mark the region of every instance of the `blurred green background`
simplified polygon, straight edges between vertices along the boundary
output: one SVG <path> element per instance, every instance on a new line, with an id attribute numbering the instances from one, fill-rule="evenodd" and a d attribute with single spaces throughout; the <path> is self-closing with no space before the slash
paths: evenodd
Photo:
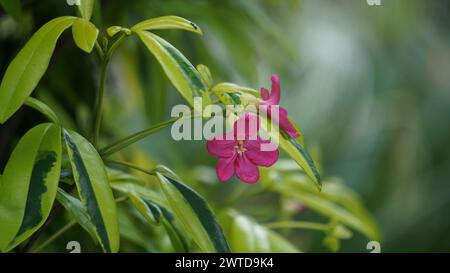
<path id="1" fill-rule="evenodd" d="M 448 252 L 450 248 L 450 141 L 450 2 L 446 0 L 381 0 L 382 6 L 370 6 L 363 0 L 266 0 L 147 0 L 119 1 L 107 0 L 96 6 L 94 22 L 103 29 L 112 25 L 130 26 L 143 19 L 165 15 L 178 15 L 196 22 L 205 33 L 201 37 L 181 31 L 166 31 L 160 34 L 182 51 L 193 64 L 205 64 L 211 69 L 215 82 L 228 81 L 258 89 L 270 86 L 270 74 L 280 74 L 282 87 L 282 103 L 303 130 L 308 148 L 320 155 L 324 176 L 340 176 L 347 186 L 358 192 L 378 222 L 383 235 L 382 252 Z M 104 133 L 106 143 L 109 136 L 123 136 L 169 118 L 171 107 L 183 101 L 146 49 L 133 36 L 120 47 L 112 63 L 107 90 L 108 104 Z M 48 71 L 34 94 L 55 109 L 68 127 L 86 131 L 90 127 L 89 118 L 96 86 L 96 57 L 84 54 L 73 43 L 68 31 L 59 43 Z M 246 186 L 235 180 L 220 185 L 208 166 L 215 166 L 215 159 L 207 154 L 204 141 L 176 142 L 170 139 L 170 130 L 166 130 L 135 145 L 136 155 L 129 160 L 150 166 L 157 163 L 164 163 L 192 183 L 197 183 L 210 203 L 219 203 L 237 188 Z M 75 13 L 74 8 L 61 1 L 23 0 L 23 11 L 12 18 L 0 10 L 0 71 L 2 75 L 12 59 L 36 29 L 52 18 Z M 33 125 L 44 120 L 32 110 L 24 108 L 0 128 L 0 170 L 2 170 L 15 143 Z M 267 212 L 275 209 L 269 195 L 255 200 L 234 204 L 263 221 Z M 294 237 L 304 251 L 324 251 L 320 235 L 309 231 L 295 231 Z M 342 242 L 342 252 L 366 252 L 367 238 L 356 236 L 350 240 Z M 210 182 L 205 185 L 196 175 L 203 177 Z M 303 218 L 314 218 L 305 211 Z"/>

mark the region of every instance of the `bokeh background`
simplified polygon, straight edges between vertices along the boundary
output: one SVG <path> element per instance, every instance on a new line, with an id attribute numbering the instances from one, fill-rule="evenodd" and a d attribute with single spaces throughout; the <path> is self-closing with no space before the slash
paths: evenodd
<path id="1" fill-rule="evenodd" d="M 107 0 L 96 6 L 94 22 L 103 28 L 113 25 L 130 26 L 143 19 L 165 15 L 178 15 L 196 22 L 205 33 L 201 37 L 181 31 L 166 31 L 160 34 L 183 52 L 192 63 L 208 65 L 216 82 L 229 81 L 257 89 L 270 86 L 270 74 L 279 73 L 282 85 L 282 103 L 303 130 L 307 146 L 322 164 L 324 176 L 340 176 L 347 185 L 358 193 L 379 224 L 383 237 L 382 252 L 448 252 L 450 248 L 450 38 L 450 2 L 446 0 L 381 0 L 381 6 L 370 6 L 363 0 L 149 0 L 117 1 Z M 122 45 L 114 58 L 108 82 L 108 104 L 104 131 L 106 136 L 123 136 L 169 118 L 172 106 L 182 102 L 182 98 L 174 89 L 155 60 L 134 36 Z M 59 43 L 48 72 L 34 94 L 56 110 L 67 126 L 86 132 L 90 126 L 89 120 L 96 84 L 96 59 L 77 49 L 72 41 L 71 34 L 67 31 Z M 236 179 L 224 185 L 217 182 L 210 166 L 214 166 L 216 160 L 207 154 L 204 141 L 176 142 L 170 138 L 170 130 L 166 130 L 135 145 L 135 156 L 129 160 L 145 165 L 163 163 L 177 171 L 182 177 L 197 185 L 211 203 L 219 202 L 238 187 L 244 187 Z M 23 10 L 12 18 L 0 10 L 0 74 L 4 73 L 10 61 L 37 28 L 52 18 L 75 13 L 63 0 L 53 1 L 23 0 Z M 0 128 L 0 170 L 2 170 L 15 143 L 33 125 L 44 120 L 32 110 L 24 108 Z M 264 221 L 265 211 L 273 209 L 270 196 L 236 204 Z M 295 231 L 304 251 L 324 251 L 319 234 L 307 231 Z M 342 252 L 366 252 L 367 239 L 358 236 L 342 243 Z M 194 179 L 195 175 L 209 178 L 206 183 Z"/>

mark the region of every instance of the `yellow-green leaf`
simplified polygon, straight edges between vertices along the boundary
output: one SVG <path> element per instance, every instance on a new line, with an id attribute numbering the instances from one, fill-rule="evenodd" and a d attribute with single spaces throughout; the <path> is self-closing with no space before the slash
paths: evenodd
<path id="1" fill-rule="evenodd" d="M 152 30 L 159 29 L 181 29 L 197 33 L 202 35 L 202 31 L 197 25 L 190 21 L 186 19 L 176 16 L 164 16 L 150 19 L 141 22 L 135 25 L 130 29 L 133 31 Z"/>
<path id="2" fill-rule="evenodd" d="M 221 222 L 231 248 L 233 252 L 244 253 L 291 253 L 300 252 L 300 250 L 295 246 L 275 232 L 270 230 L 251 219 L 233 210 L 228 210 L 220 215 L 220 222 Z"/>
<path id="3" fill-rule="evenodd" d="M 117 214 L 115 201 L 108 180 L 106 171 L 102 160 L 95 148 L 89 142 L 76 132 L 64 130 L 63 134 L 66 143 L 73 174 L 77 187 L 80 198 L 91 220 L 94 224 L 96 228 L 96 235 L 102 247 L 105 252 L 117 252 L 119 248 L 119 236 Z"/>
<path id="4" fill-rule="evenodd" d="M 238 85 L 233 83 L 223 82 L 214 86 L 211 91 L 212 92 L 219 95 L 219 94 L 228 93 L 234 93 L 238 92 L 247 93 L 255 96 L 256 97 L 260 97 L 260 93 L 256 90 L 251 88 Z"/>
<path id="5" fill-rule="evenodd" d="M 81 15 L 84 19 L 89 20 L 91 19 L 94 7 L 95 1 L 96 0 L 80 0 L 80 5 L 78 5 L 78 10 L 79 10 Z"/>
<path id="6" fill-rule="evenodd" d="M 229 247 L 222 230 L 217 221 L 215 216 L 204 199 L 199 194 L 189 187 L 178 180 L 172 173 L 162 166 L 157 166 L 157 177 L 159 178 L 161 187 L 167 199 L 171 209 L 195 242 L 203 252 L 217 252 L 221 253 L 230 252 Z"/>
<path id="7" fill-rule="evenodd" d="M 351 228 L 360 232 L 372 240 L 381 241 L 381 236 L 378 227 L 372 217 L 362 205 L 358 198 L 348 189 L 344 189 L 343 185 L 338 186 L 335 181 L 328 181 L 324 183 L 322 192 L 318 192 L 313 188 L 304 175 L 289 175 L 282 178 L 277 183 L 273 183 L 274 189 L 288 196 L 295 198 L 307 207 L 333 220 L 343 224 Z M 339 186 L 339 190 L 335 189 Z"/>
<path id="8" fill-rule="evenodd" d="M 141 40 L 158 61 L 162 67 L 165 73 L 174 86 L 189 103 L 192 107 L 194 104 L 194 96 L 198 97 L 202 96 L 207 90 L 206 84 L 203 81 L 199 73 L 195 68 L 179 50 L 178 50 L 169 43 L 160 37 L 152 33 L 141 30 L 135 31 Z"/>
<path id="9" fill-rule="evenodd" d="M 91 220 L 86 210 L 83 206 L 80 200 L 70 195 L 63 190 L 58 187 L 56 198 L 72 216 L 80 225 L 82 227 L 91 235 L 92 239 L 96 240 L 95 226 Z"/>
<path id="10" fill-rule="evenodd" d="M 312 158 L 308 152 L 298 141 L 287 135 L 283 133 L 283 135 L 280 139 L 280 146 L 289 156 L 295 160 L 312 181 L 315 183 L 319 190 L 321 190 L 321 178 L 319 173 Z"/>
<path id="11" fill-rule="evenodd" d="M 87 20 L 83 19 L 78 19 L 73 23 L 72 30 L 73 38 L 77 46 L 84 51 L 88 53 L 92 52 L 94 46 L 98 36 L 99 32 L 95 25 Z"/>
<path id="12" fill-rule="evenodd" d="M 203 80 L 208 87 L 211 87 L 213 83 L 213 79 L 209 68 L 206 65 L 200 64 L 196 67 L 200 74 Z"/>
<path id="13" fill-rule="evenodd" d="M 28 131 L 19 142 L 12 153 L 5 169 L 0 186 L 0 221 L 1 225 L 0 240 L 0 249 L 4 251 L 8 251 L 26 239 L 38 229 L 46 220 L 51 210 L 55 197 L 60 174 L 61 162 L 61 128 L 53 124 L 45 123 L 37 126 Z"/>
<path id="14" fill-rule="evenodd" d="M 56 45 L 58 39 L 64 30 L 71 26 L 77 17 L 66 17 L 68 16 L 54 19 L 47 23 L 38 30 L 27 43 L 9 65 L 3 77 L 0 87 L 0 123 L 4 123 L 8 119 L 16 112 L 35 88 L 47 69 L 50 60 Z"/>
<path id="15" fill-rule="evenodd" d="M 162 224 L 166 230 L 174 248 L 178 252 L 188 252 L 188 244 L 186 238 L 187 237 L 179 228 L 173 213 L 168 209 L 169 207 L 166 200 L 158 193 L 142 186 L 135 184 L 137 179 L 133 178 L 130 180 L 126 179 L 127 175 L 118 175 L 117 171 L 110 176 L 111 172 L 108 172 L 109 177 L 113 179 L 110 182 L 112 188 L 127 195 L 135 207 L 144 217 L 147 221 L 153 224 Z"/>
<path id="16" fill-rule="evenodd" d="M 108 36 L 112 37 L 116 35 L 117 33 L 122 32 L 126 34 L 127 35 L 131 35 L 131 33 L 132 33 L 130 29 L 119 26 L 112 26 L 108 28 L 107 27 L 107 32 Z"/>
<path id="17" fill-rule="evenodd" d="M 28 97 L 25 102 L 26 105 L 40 112 L 46 116 L 50 121 L 56 124 L 60 124 L 59 119 L 58 117 L 51 108 L 44 103 L 32 97 Z"/>
<path id="18" fill-rule="evenodd" d="M 268 133 L 273 143 L 277 143 L 289 156 L 297 162 L 297 163 L 307 175 L 316 185 L 319 190 L 321 189 L 321 178 L 316 166 L 312 158 L 304 146 L 295 139 L 291 137 L 287 134 L 278 130 L 274 130 L 274 128 L 269 128 L 270 124 L 270 120 L 260 117 L 261 121 L 261 128 L 263 131 Z"/>

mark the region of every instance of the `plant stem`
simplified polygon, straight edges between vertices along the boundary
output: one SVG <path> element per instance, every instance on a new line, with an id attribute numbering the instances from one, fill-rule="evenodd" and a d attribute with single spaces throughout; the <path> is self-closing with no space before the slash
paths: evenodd
<path id="1" fill-rule="evenodd" d="M 112 42 L 110 46 L 107 45 L 106 44 L 104 50 L 97 41 L 95 44 L 101 60 L 100 71 L 100 81 L 99 88 L 97 94 L 95 106 L 94 108 L 95 118 L 93 137 L 93 143 L 96 147 L 98 140 L 101 126 L 103 109 L 104 96 L 104 92 L 106 84 L 107 68 L 110 60 L 116 48 L 117 48 L 127 35 L 123 33 L 117 39 Z"/>
<path id="2" fill-rule="evenodd" d="M 103 108 L 103 104 L 104 98 L 103 100 L 105 86 L 106 84 L 106 80 L 108 61 L 107 59 L 103 58 L 101 63 L 100 78 L 100 83 L 99 88 L 97 94 L 96 101 L 94 109 L 95 117 L 94 129 L 93 138 L 93 143 L 95 147 L 97 144 L 98 139 L 101 126 Z"/>
<path id="3" fill-rule="evenodd" d="M 104 58 L 104 53 L 102 48 L 98 42 L 97 40 L 95 43 L 95 46 L 101 60 L 105 59 Z"/>
<path id="4" fill-rule="evenodd" d="M 38 252 L 46 247 L 50 244 L 60 236 L 72 227 L 77 223 L 76 220 L 73 219 L 59 230 L 55 233 L 49 238 L 35 249 L 30 252 L 36 253 L 37 252 Z"/>
<path id="5" fill-rule="evenodd" d="M 114 40 L 109 48 L 106 52 L 104 56 L 104 58 L 108 61 L 109 61 L 112 55 L 115 50 L 120 44 L 127 35 L 126 34 L 122 32 L 119 37 L 115 40 Z"/>
<path id="6" fill-rule="evenodd" d="M 105 158 L 116 152 L 121 150 L 140 140 L 172 124 L 179 119 L 180 119 L 180 117 L 176 117 L 163 122 L 144 130 L 131 135 L 112 144 L 108 146 L 101 149 L 100 151 L 100 155 Z"/>
<path id="7" fill-rule="evenodd" d="M 146 170 L 140 167 L 126 162 L 114 161 L 107 161 L 106 163 L 117 165 L 119 165 L 134 169 L 149 175 L 154 176 L 155 174 L 155 172 L 153 170 L 151 171 Z"/>
<path id="8" fill-rule="evenodd" d="M 326 224 L 323 224 L 311 222 L 288 221 L 281 221 L 283 222 L 279 222 L 267 223 L 263 225 L 265 226 L 274 229 L 291 228 L 308 229 L 322 231 L 328 231 L 330 227 Z"/>

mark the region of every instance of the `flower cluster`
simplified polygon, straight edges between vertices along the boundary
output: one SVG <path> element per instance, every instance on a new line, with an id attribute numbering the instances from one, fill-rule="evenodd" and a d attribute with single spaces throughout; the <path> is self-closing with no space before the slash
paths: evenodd
<path id="1" fill-rule="evenodd" d="M 207 150 L 214 156 L 219 158 L 218 164 L 216 169 L 217 175 L 220 181 L 227 181 L 235 175 L 244 182 L 249 183 L 256 183 L 260 178 L 258 166 L 269 167 L 273 165 L 279 158 L 279 152 L 277 147 L 268 140 L 262 139 L 258 134 L 260 125 L 260 121 L 258 116 L 250 112 L 246 112 L 235 122 L 231 131 L 207 141 Z M 280 83 L 278 75 L 272 75 L 272 84 L 270 93 L 266 88 L 261 88 L 261 99 L 259 102 L 259 110 L 265 114 L 284 131 L 292 137 L 298 137 L 299 134 L 291 122 L 289 121 L 287 111 L 278 105 L 280 101 Z M 279 111 L 278 115 L 272 115 L 274 106 Z"/>

